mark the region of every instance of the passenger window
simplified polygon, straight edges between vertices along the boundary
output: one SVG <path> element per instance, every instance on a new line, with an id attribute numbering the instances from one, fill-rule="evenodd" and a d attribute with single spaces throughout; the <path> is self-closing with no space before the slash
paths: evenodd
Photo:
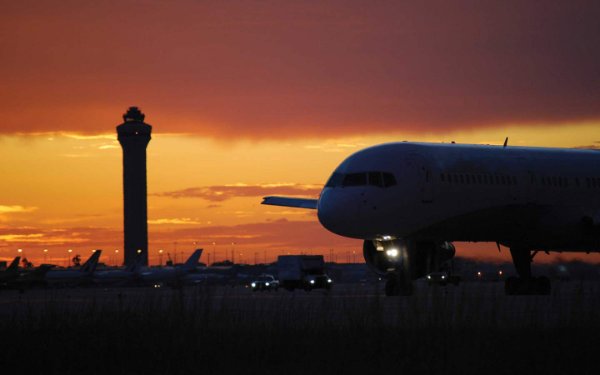
<path id="1" fill-rule="evenodd" d="M 369 185 L 380 187 L 383 187 L 383 182 L 381 174 L 381 172 L 369 172 L 368 175 L 369 181 Z"/>
<path id="2" fill-rule="evenodd" d="M 352 173 L 346 175 L 343 181 L 343 185 L 344 187 L 353 186 L 363 186 L 367 185 L 367 177 L 366 173 Z"/>
<path id="3" fill-rule="evenodd" d="M 384 172 L 383 174 L 382 172 L 383 177 L 383 181 L 384 187 L 389 187 L 397 184 L 396 180 L 393 174 Z"/>
<path id="4" fill-rule="evenodd" d="M 334 172 L 330 178 L 325 186 L 328 187 L 337 187 L 342 185 L 342 182 L 344 178 L 344 175 L 340 173 Z"/>

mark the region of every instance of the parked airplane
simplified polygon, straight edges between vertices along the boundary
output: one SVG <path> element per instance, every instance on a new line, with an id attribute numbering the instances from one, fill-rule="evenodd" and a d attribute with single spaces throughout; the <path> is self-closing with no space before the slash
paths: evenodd
<path id="1" fill-rule="evenodd" d="M 98 263 L 102 250 L 95 250 L 88 260 L 78 269 L 51 270 L 46 273 L 45 280 L 49 285 L 67 285 L 71 286 L 80 285 L 91 282 L 94 271 Z"/>
<path id="2" fill-rule="evenodd" d="M 18 267 L 20 260 L 20 256 L 18 256 L 14 258 L 14 259 L 10 264 L 5 270 L 0 272 L 0 285 L 2 285 L 6 284 L 11 281 L 17 279 L 19 276 L 19 272 Z"/>
<path id="3" fill-rule="evenodd" d="M 94 272 L 92 277 L 94 284 L 106 286 L 109 285 L 116 286 L 133 284 L 138 281 L 140 272 L 142 268 L 141 263 L 142 259 L 141 257 L 132 264 L 122 269 L 113 269 L 98 271 Z"/>
<path id="4" fill-rule="evenodd" d="M 164 284 L 175 286 L 182 285 L 182 279 L 189 273 L 195 269 L 198 264 L 201 255 L 204 249 L 196 249 L 183 265 L 172 267 L 146 268 L 138 272 L 139 280 L 143 283 L 157 286 L 166 285 Z"/>
<path id="5" fill-rule="evenodd" d="M 7 283 L 7 287 L 11 289 L 18 289 L 22 291 L 26 289 L 38 286 L 42 286 L 46 285 L 45 278 L 46 273 L 50 271 L 54 266 L 47 264 L 43 264 L 38 267 L 34 269 L 27 270 L 23 270 L 18 274 L 18 278 L 12 280 Z"/>
<path id="6" fill-rule="evenodd" d="M 546 294 L 550 292 L 550 283 L 547 277 L 531 277 L 531 262 L 538 251 L 577 252 L 600 252 L 600 152 L 591 150 L 500 146 L 418 143 L 403 142 L 379 145 L 362 150 L 348 157 L 334 172 L 317 199 L 265 197 L 263 204 L 316 209 L 320 223 L 327 229 L 339 235 L 364 240 L 363 251 L 366 263 L 376 272 L 387 277 L 386 295 L 412 294 L 412 280 L 438 270 L 441 263 L 454 257 L 453 241 L 494 242 L 508 247 L 519 278 L 508 278 L 505 284 L 506 294 Z"/>

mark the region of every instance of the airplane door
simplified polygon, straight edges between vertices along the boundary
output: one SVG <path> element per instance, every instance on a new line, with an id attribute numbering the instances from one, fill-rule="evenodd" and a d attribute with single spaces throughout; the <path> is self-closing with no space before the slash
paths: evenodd
<path id="1" fill-rule="evenodd" d="M 415 176 L 417 179 L 417 184 L 420 194 L 422 203 L 429 203 L 433 202 L 434 197 L 433 174 L 432 169 L 426 159 L 420 155 L 416 154 L 410 154 L 407 160 L 407 166 L 411 176 Z"/>
<path id="2" fill-rule="evenodd" d="M 527 160 L 523 157 L 519 157 L 512 168 L 508 168 L 514 172 L 508 174 L 509 182 L 509 190 L 510 198 L 513 203 L 522 203 L 527 201 L 530 195 L 529 190 L 529 182 L 532 178 L 531 171 L 525 170 L 524 166 Z"/>

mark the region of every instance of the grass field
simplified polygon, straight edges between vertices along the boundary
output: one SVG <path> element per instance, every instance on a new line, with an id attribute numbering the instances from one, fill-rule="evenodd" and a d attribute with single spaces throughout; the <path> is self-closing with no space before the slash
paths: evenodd
<path id="1" fill-rule="evenodd" d="M 600 326 L 600 283 L 569 282 L 556 285 L 551 296 L 529 297 L 506 297 L 499 283 L 466 283 L 460 287 L 432 288 L 420 285 L 415 296 L 407 298 L 386 298 L 373 286 L 354 287 L 340 286 L 332 293 L 283 292 L 255 294 L 241 288 L 216 288 L 173 290 L 129 289 L 117 290 L 85 289 L 31 291 L 24 294 L 7 291 L 0 293 L 0 364 L 40 374 L 233 374 L 359 374 L 392 373 L 443 374 L 506 373 L 599 374 Z"/>

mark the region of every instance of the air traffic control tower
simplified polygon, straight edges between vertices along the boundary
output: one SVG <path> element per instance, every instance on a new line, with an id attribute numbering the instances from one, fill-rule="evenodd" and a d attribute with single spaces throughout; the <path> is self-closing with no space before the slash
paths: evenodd
<path id="1" fill-rule="evenodd" d="M 123 178 L 124 200 L 124 261 L 127 266 L 134 264 L 139 254 L 142 265 L 148 265 L 148 240 L 147 217 L 147 186 L 146 163 L 146 148 L 151 138 L 152 127 L 144 122 L 145 115 L 136 107 L 130 107 L 128 111 L 123 115 L 124 123 L 117 127 L 118 138 L 123 150 Z"/>

